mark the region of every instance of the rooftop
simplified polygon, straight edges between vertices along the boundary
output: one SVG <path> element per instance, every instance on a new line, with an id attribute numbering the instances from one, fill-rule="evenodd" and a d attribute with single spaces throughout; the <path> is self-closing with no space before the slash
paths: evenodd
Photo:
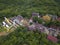
<path id="1" fill-rule="evenodd" d="M 47 39 L 53 42 L 57 42 L 59 40 L 57 38 L 50 35 L 49 36 L 48 34 Z"/>

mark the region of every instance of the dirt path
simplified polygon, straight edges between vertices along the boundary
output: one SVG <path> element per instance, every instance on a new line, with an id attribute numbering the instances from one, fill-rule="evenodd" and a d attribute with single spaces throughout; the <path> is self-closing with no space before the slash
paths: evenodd
<path id="1" fill-rule="evenodd" d="M 10 31 L 6 32 L 7 31 L 0 32 L 0 36 L 5 36 L 9 34 L 14 31 L 14 29 L 13 27 Z"/>
<path id="2" fill-rule="evenodd" d="M 0 32 L 0 36 L 8 35 L 8 33 L 6 32 Z"/>

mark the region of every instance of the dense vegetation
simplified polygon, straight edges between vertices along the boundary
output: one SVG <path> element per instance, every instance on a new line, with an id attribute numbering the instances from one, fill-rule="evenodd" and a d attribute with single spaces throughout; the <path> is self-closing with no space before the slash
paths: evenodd
<path id="1" fill-rule="evenodd" d="M 41 14 L 48 14 L 46 13 L 51 14 L 59 15 L 60 17 L 60 4 L 59 6 L 60 1 L 58 0 L 59 1 L 55 0 L 12 0 L 14 1 L 10 0 L 0 0 L 0 16 L 1 14 L 0 18 L 3 18 L 4 16 L 11 17 L 9 16 L 14 16 L 19 14 L 28 15 L 26 16 L 31 15 L 32 12 L 39 12 Z M 59 2 L 59 3 L 58 4 L 58 2 Z"/>
<path id="2" fill-rule="evenodd" d="M 13 32 L 10 34 L 6 36 L 0 37 L 0 45 L 60 45 L 58 44 L 54 43 L 46 39 L 46 35 L 37 31 L 28 31 L 26 27 L 20 27 L 18 28 Z"/>
<path id="3" fill-rule="evenodd" d="M 3 17 L 6 17 L 4 16 L 9 17 L 14 17 L 12 16 L 20 15 L 20 14 L 24 17 L 29 18 L 31 16 L 32 12 L 39 12 L 41 14 L 51 14 L 60 16 L 60 0 L 0 0 L 0 22 L 3 21 Z M 10 34 L 6 36 L 0 37 L 0 45 L 60 45 L 47 40 L 46 37 L 46 35 L 44 34 L 42 34 L 37 31 L 33 32 L 35 31 L 27 31 L 27 28 L 23 28 L 22 27 L 18 28 L 13 32 Z M 42 24 L 42 20 L 40 19 L 39 19 L 38 20 L 40 24 L 41 22 Z M 0 27 L 0 30 L 3 30 L 5 30 L 1 28 L 3 27 Z M 51 24 L 49 23 L 45 25 Z M 41 20 L 40 22 L 39 20 L 40 20 Z M 53 23 L 52 21 L 51 23 Z M 55 22 L 54 24 L 56 24 Z M 58 23 L 58 25 L 59 25 L 59 24 Z M 59 43 L 60 43 L 60 42 L 59 41 Z"/>

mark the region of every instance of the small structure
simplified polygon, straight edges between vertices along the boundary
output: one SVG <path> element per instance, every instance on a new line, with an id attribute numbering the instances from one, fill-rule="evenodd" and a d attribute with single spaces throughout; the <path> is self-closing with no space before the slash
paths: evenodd
<path id="1" fill-rule="evenodd" d="M 50 28 L 56 29 L 57 27 L 57 26 L 52 24 L 51 26 L 50 24 Z"/>
<path id="2" fill-rule="evenodd" d="M 57 27 L 56 33 L 59 35 L 60 35 L 60 27 Z"/>
<path id="3" fill-rule="evenodd" d="M 6 24 L 7 22 L 10 26 L 11 24 L 11 23 L 8 18 L 4 17 Z"/>
<path id="4" fill-rule="evenodd" d="M 37 29 L 43 33 L 48 34 L 49 34 L 49 32 L 47 28 L 41 24 L 38 24 L 37 22 L 36 27 Z"/>
<path id="5" fill-rule="evenodd" d="M 7 24 L 4 22 L 2 22 L 3 26 L 5 26 Z"/>
<path id="6" fill-rule="evenodd" d="M 51 20 L 55 20 L 59 17 L 56 15 L 46 14 L 48 15 L 53 19 Z"/>
<path id="7" fill-rule="evenodd" d="M 51 19 L 52 18 L 48 15 L 46 15 L 41 18 L 45 21 L 50 21 Z"/>
<path id="8" fill-rule="evenodd" d="M 37 30 L 43 33 L 45 32 L 45 28 L 42 24 L 36 23 L 35 25 Z"/>
<path id="9" fill-rule="evenodd" d="M 27 27 L 29 28 L 27 29 L 32 30 L 36 30 L 36 28 L 35 24 L 33 24 Z"/>
<path id="10" fill-rule="evenodd" d="M 45 32 L 44 33 L 48 35 L 49 33 L 49 31 L 47 27 L 45 27 Z"/>
<path id="11" fill-rule="evenodd" d="M 22 25 L 21 22 L 22 19 L 23 21 L 23 17 L 19 15 L 17 16 L 16 16 L 10 19 L 13 24 L 16 25 L 14 24 Z"/>
<path id="12" fill-rule="evenodd" d="M 29 26 L 28 20 L 24 19 L 23 20 L 22 19 L 20 23 L 23 25 L 21 26 Z"/>
<path id="13" fill-rule="evenodd" d="M 60 17 L 58 17 L 57 20 L 58 21 L 60 22 Z"/>
<path id="14" fill-rule="evenodd" d="M 59 32 L 55 29 L 51 28 L 47 29 L 49 30 L 49 35 L 51 35 L 57 37 L 58 33 Z"/>
<path id="15" fill-rule="evenodd" d="M 2 22 L 4 24 L 2 25 L 6 27 L 9 28 L 9 26 L 6 22 Z"/>
<path id="16" fill-rule="evenodd" d="M 52 20 L 53 21 L 57 20 L 58 16 L 56 15 L 48 15 L 51 16 Z"/>
<path id="17" fill-rule="evenodd" d="M 48 34 L 47 39 L 53 42 L 58 42 L 58 39 L 56 37 L 49 35 Z"/>
<path id="18" fill-rule="evenodd" d="M 29 23 L 33 23 L 33 21 L 32 16 L 29 20 Z"/>
<path id="19" fill-rule="evenodd" d="M 32 17 L 37 16 L 39 18 L 40 17 L 39 13 L 37 13 L 33 12 L 32 15 Z"/>
<path id="20" fill-rule="evenodd" d="M 19 15 L 14 17 L 13 17 L 9 19 L 5 17 L 3 18 L 6 19 L 2 22 L 3 26 L 7 28 L 8 29 L 10 29 L 12 27 L 17 27 L 20 23 L 22 19 L 23 21 L 23 17 Z"/>
<path id="21" fill-rule="evenodd" d="M 4 27 L 8 28 L 12 25 L 8 18 L 4 17 L 5 20 L 2 22 L 3 26 L 6 26 Z"/>

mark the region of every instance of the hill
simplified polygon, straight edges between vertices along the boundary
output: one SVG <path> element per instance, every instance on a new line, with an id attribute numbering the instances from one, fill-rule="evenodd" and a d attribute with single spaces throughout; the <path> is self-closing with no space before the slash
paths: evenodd
<path id="1" fill-rule="evenodd" d="M 4 18 L 2 17 L 6 17 L 5 16 L 9 18 L 10 17 L 16 16 L 17 15 L 21 15 L 19 14 L 23 15 L 28 18 L 30 17 L 32 12 L 39 12 L 41 14 L 51 14 L 60 16 L 60 0 L 0 0 L 0 22 L 4 20 L 1 20 Z M 35 31 L 27 31 L 27 29 L 25 28 L 20 28 L 22 27 L 18 28 L 13 32 L 6 36 L 4 36 L 0 37 L 0 45 L 60 45 L 55 43 L 54 43 L 46 39 L 46 35 L 44 34 L 42 34 L 37 31 L 33 32 Z M 2 28 L 2 30 L 3 30 L 3 29 Z"/>

